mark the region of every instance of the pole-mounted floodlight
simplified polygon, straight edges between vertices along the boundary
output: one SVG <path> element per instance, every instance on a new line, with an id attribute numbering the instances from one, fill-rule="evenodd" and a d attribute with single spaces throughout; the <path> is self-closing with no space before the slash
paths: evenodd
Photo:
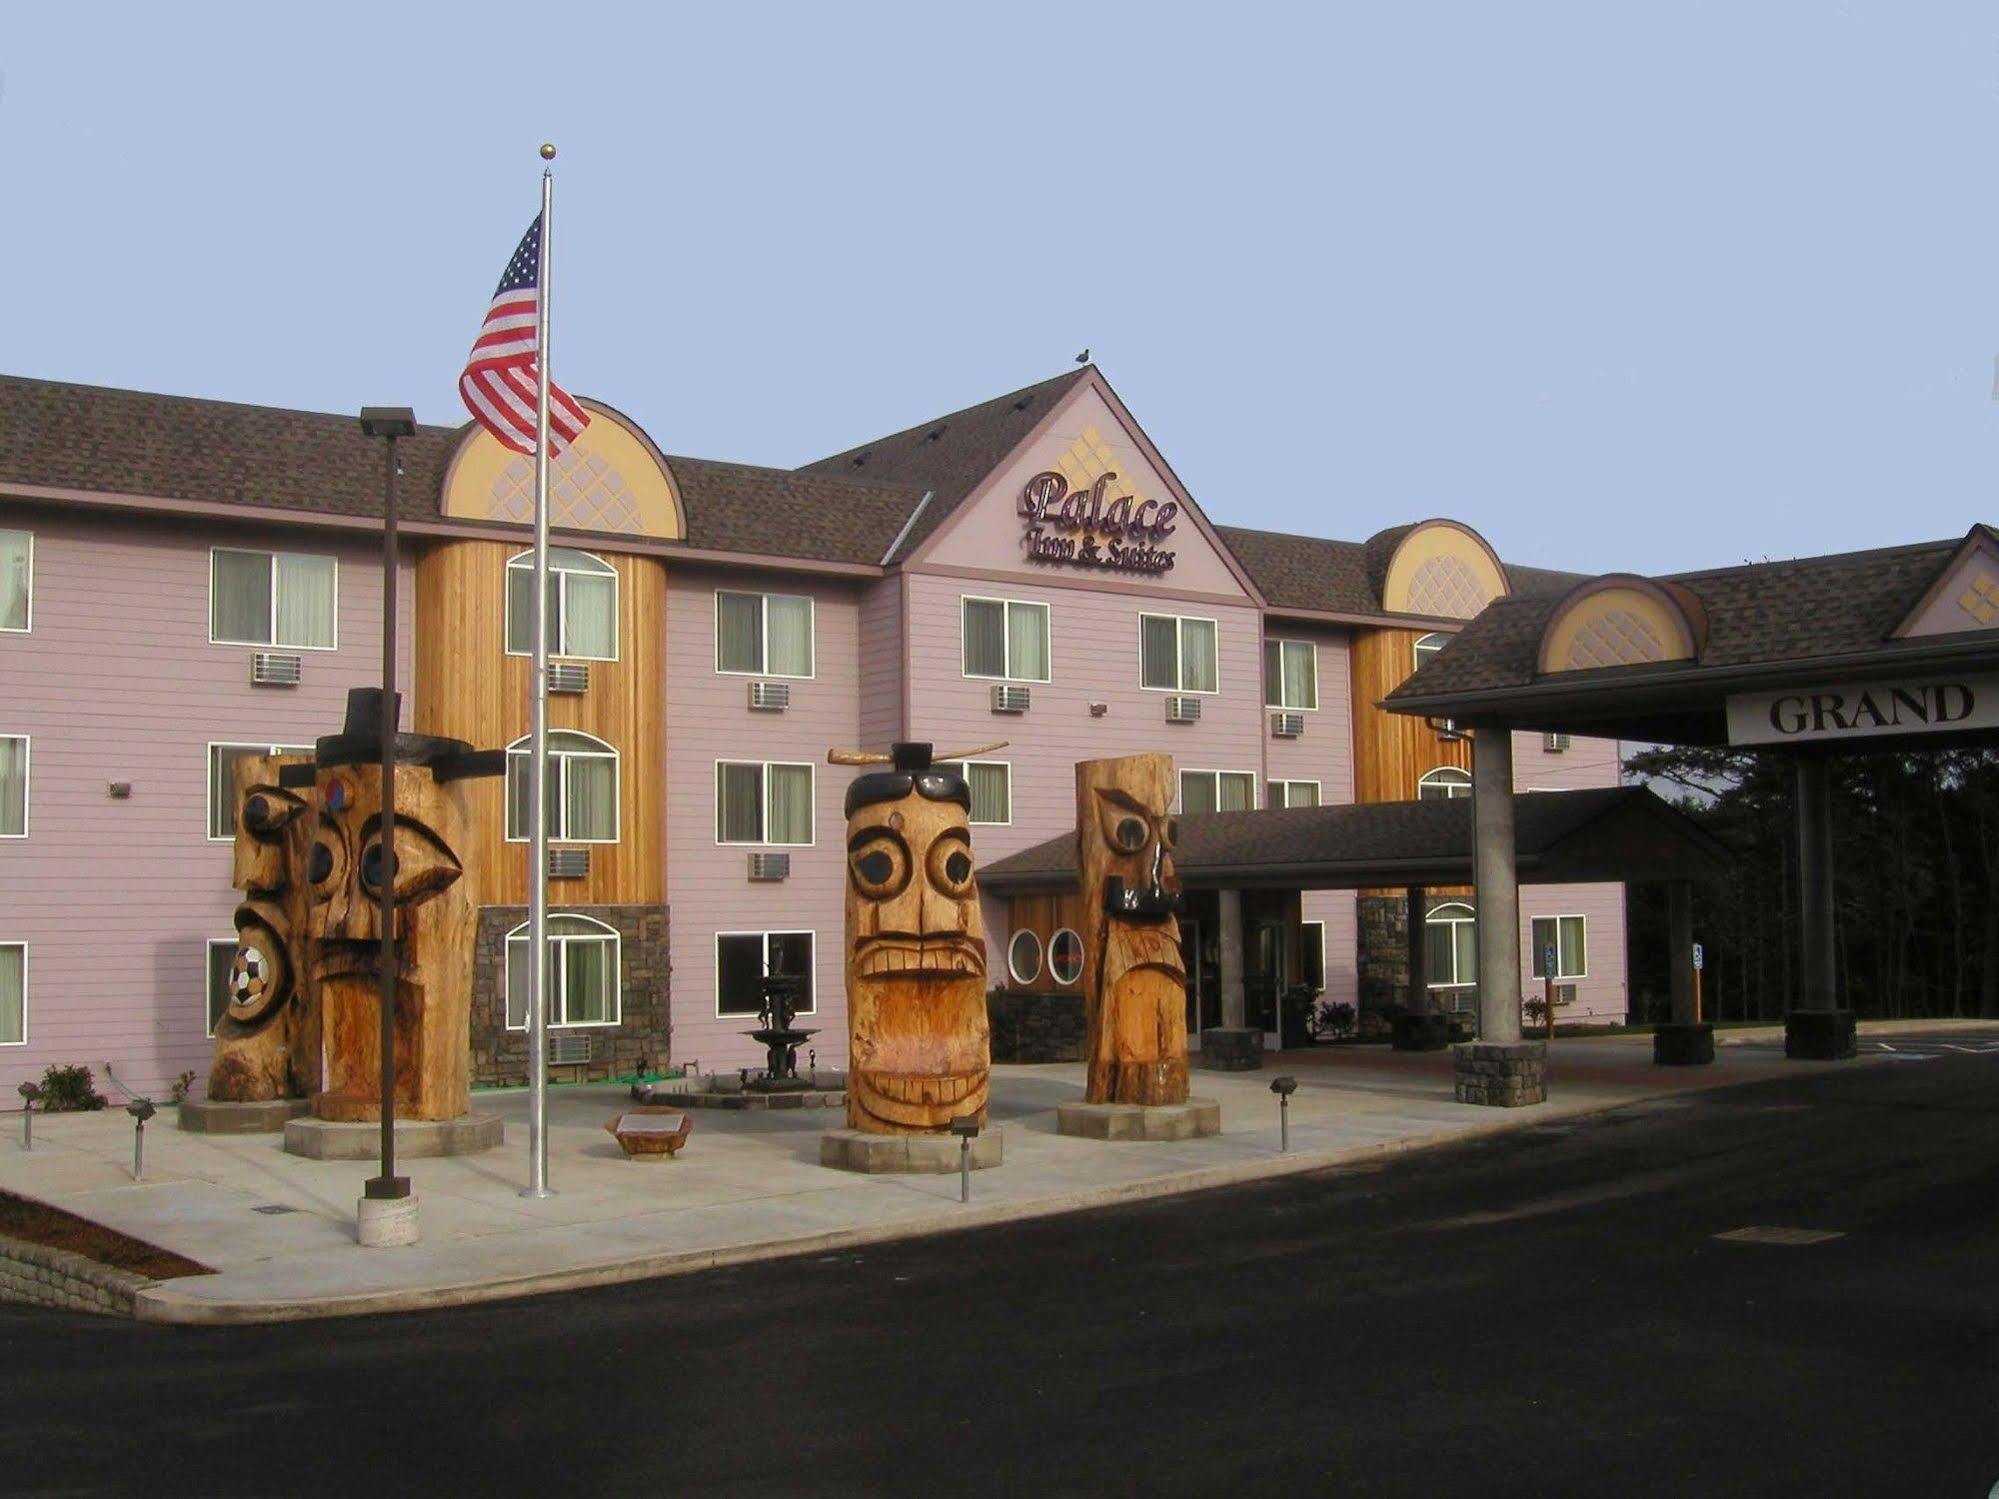
<path id="1" fill-rule="evenodd" d="M 1280 1152 L 1288 1152 L 1288 1107 L 1290 1095 L 1296 1091 L 1298 1085 L 1296 1077 L 1285 1075 L 1273 1079 L 1270 1085 L 1270 1090 L 1280 1098 Z"/>
<path id="2" fill-rule="evenodd" d="M 380 764 L 382 786 L 380 848 L 384 851 L 379 890 L 380 1067 L 380 1173 L 363 1186 L 368 1199 L 401 1199 L 409 1196 L 409 1179 L 396 1176 L 394 1130 L 394 1016 L 397 976 L 394 927 L 395 771 L 395 742 L 398 725 L 397 666 L 397 615 L 399 558 L 396 480 L 398 469 L 396 441 L 415 436 L 416 425 L 412 409 L 397 407 L 364 407 L 358 418 L 363 434 L 386 440 L 386 474 L 384 520 L 382 657 L 383 665 Z"/>
<path id="3" fill-rule="evenodd" d="M 143 1180 L 144 1140 L 144 1125 L 157 1111 L 152 1099 L 140 1097 L 127 1104 L 126 1111 L 135 1119 L 135 1135 L 133 1177 L 135 1181 Z"/>
<path id="4" fill-rule="evenodd" d="M 42 1090 L 38 1084 L 30 1081 L 24 1081 L 18 1085 L 17 1090 L 24 1101 L 23 1108 L 24 1122 L 23 1149 L 32 1151 L 32 1121 L 34 1105 L 42 1097 Z"/>
<path id="5" fill-rule="evenodd" d="M 970 1155 L 972 1140 L 980 1133 L 980 1121 L 976 1115 L 957 1116 L 950 1123 L 951 1132 L 961 1140 L 961 1203 L 968 1203 L 970 1199 Z"/>

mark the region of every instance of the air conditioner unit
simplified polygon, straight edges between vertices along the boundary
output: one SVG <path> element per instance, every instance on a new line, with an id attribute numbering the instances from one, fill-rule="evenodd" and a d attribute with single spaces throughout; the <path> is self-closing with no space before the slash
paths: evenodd
<path id="1" fill-rule="evenodd" d="M 758 681 L 749 684 L 749 708 L 755 711 L 782 712 L 788 708 L 790 688 L 788 683 Z"/>
<path id="2" fill-rule="evenodd" d="M 753 882 L 775 882 L 788 879 L 791 854 L 783 852 L 754 852 L 748 855 L 749 879 Z"/>
<path id="3" fill-rule="evenodd" d="M 996 685 L 991 688 L 991 706 L 994 713 L 1016 714 L 1028 712 L 1031 700 L 1030 690 L 1027 686 Z"/>
<path id="4" fill-rule="evenodd" d="M 1189 696 L 1171 696 L 1166 701 L 1165 719 L 1170 723 L 1191 723 L 1200 720 L 1202 706 L 1200 698 Z"/>
<path id="5" fill-rule="evenodd" d="M 1297 738 L 1302 736 L 1305 720 L 1302 712 L 1287 711 L 1272 713 L 1270 723 L 1272 736 L 1276 738 Z"/>
<path id="6" fill-rule="evenodd" d="M 582 694 L 589 690 L 590 669 L 587 665 L 575 663 L 562 663 L 549 665 L 548 685 L 551 693 Z"/>
<path id="7" fill-rule="evenodd" d="M 593 1038 L 586 1034 L 564 1034 L 558 1033 L 548 1036 L 548 1062 L 550 1066 L 586 1066 L 592 1061 L 594 1051 Z"/>
<path id="8" fill-rule="evenodd" d="M 1557 983 L 1554 987 L 1555 1004 L 1559 1006 L 1573 1004 L 1576 998 L 1576 984 L 1572 983 Z"/>
<path id="9" fill-rule="evenodd" d="M 302 658 L 295 654 L 259 651 L 253 654 L 252 669 L 253 684 L 293 686 L 299 685 L 302 673 Z"/>
<path id="10" fill-rule="evenodd" d="M 590 869 L 590 850 L 586 848 L 551 848 L 547 854 L 547 872 L 550 879 L 577 879 L 587 877 Z"/>
<path id="11" fill-rule="evenodd" d="M 1571 747 L 1572 737 L 1569 733 L 1550 733 L 1543 734 L 1543 750 L 1548 753 L 1561 753 L 1566 751 Z"/>

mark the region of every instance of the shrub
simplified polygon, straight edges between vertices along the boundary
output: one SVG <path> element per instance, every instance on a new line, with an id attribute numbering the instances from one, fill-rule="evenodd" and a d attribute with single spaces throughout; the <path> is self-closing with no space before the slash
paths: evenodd
<path id="1" fill-rule="evenodd" d="M 181 1073 L 171 1086 L 172 1102 L 177 1105 L 184 1103 L 190 1095 L 196 1079 L 196 1072 L 189 1070 Z"/>
<path id="2" fill-rule="evenodd" d="M 42 1082 L 42 1106 L 44 1112 L 92 1111 L 104 1109 L 107 1100 L 95 1090 L 92 1070 L 85 1066 L 61 1067 L 50 1065 L 45 1070 Z"/>
<path id="3" fill-rule="evenodd" d="M 1321 999 L 1314 1017 L 1314 1032 L 1320 1039 L 1344 1039 L 1354 1034 L 1357 1024 L 1355 1006 L 1350 1002 Z"/>

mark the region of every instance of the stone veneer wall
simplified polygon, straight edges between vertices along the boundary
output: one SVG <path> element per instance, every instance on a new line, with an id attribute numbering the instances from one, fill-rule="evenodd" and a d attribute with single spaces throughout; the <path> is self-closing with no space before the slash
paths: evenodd
<path id="1" fill-rule="evenodd" d="M 70 1252 L 0 1236 L 0 1303 L 16 1303 L 132 1317 L 135 1292 L 154 1283 L 144 1276 L 107 1266 Z"/>
<path id="2" fill-rule="evenodd" d="M 1409 973 L 1407 945 L 1406 897 L 1399 891 L 1390 897 L 1362 893 L 1357 899 L 1358 955 L 1358 981 L 1361 1010 L 1377 1012 L 1405 1002 Z M 1440 905 L 1456 903 L 1471 904 L 1470 897 L 1426 894 L 1424 904 L 1425 915 Z"/>
<path id="3" fill-rule="evenodd" d="M 669 913 L 663 905 L 565 905 L 561 911 L 591 917 L 620 933 L 621 1022 L 617 1025 L 554 1030 L 550 1034 L 586 1034 L 596 1038 L 595 1054 L 585 1074 L 593 1079 L 634 1073 L 642 1059 L 657 1071 L 670 1058 L 670 998 Z M 525 906 L 488 906 L 480 909 L 476 940 L 471 1026 L 473 1085 L 524 1085 L 527 1080 L 527 1034 L 507 1030 L 505 1024 L 505 938 L 528 918 Z"/>
<path id="4" fill-rule="evenodd" d="M 999 1063 L 1078 1061 L 1083 1058 L 1087 1023 L 1081 995 L 1061 992 L 1029 993 L 999 990 L 988 995 L 992 1061 Z"/>

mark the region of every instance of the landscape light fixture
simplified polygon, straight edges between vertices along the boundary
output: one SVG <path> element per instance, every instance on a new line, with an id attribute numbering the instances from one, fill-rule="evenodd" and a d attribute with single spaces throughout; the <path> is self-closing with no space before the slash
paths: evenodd
<path id="1" fill-rule="evenodd" d="M 970 1155 L 972 1140 L 980 1133 L 980 1121 L 975 1114 L 953 1117 L 950 1126 L 951 1133 L 960 1138 L 961 1152 L 961 1203 L 970 1203 Z"/>
<path id="2" fill-rule="evenodd" d="M 24 1101 L 23 1106 L 24 1123 L 23 1144 L 24 1150 L 32 1150 L 32 1121 L 34 1105 L 42 1096 L 42 1088 L 32 1081 L 24 1081 L 18 1085 L 17 1090 Z"/>
<path id="3" fill-rule="evenodd" d="M 1296 1077 L 1287 1075 L 1274 1078 L 1270 1085 L 1270 1090 L 1280 1098 L 1280 1153 L 1288 1152 L 1288 1107 L 1290 1095 L 1296 1091 L 1298 1085 Z"/>
<path id="4" fill-rule="evenodd" d="M 135 1119 L 133 1180 L 138 1181 L 143 1179 L 144 1146 L 144 1125 L 157 1111 L 151 1098 L 139 1097 L 126 1104 L 126 1112 Z"/>

